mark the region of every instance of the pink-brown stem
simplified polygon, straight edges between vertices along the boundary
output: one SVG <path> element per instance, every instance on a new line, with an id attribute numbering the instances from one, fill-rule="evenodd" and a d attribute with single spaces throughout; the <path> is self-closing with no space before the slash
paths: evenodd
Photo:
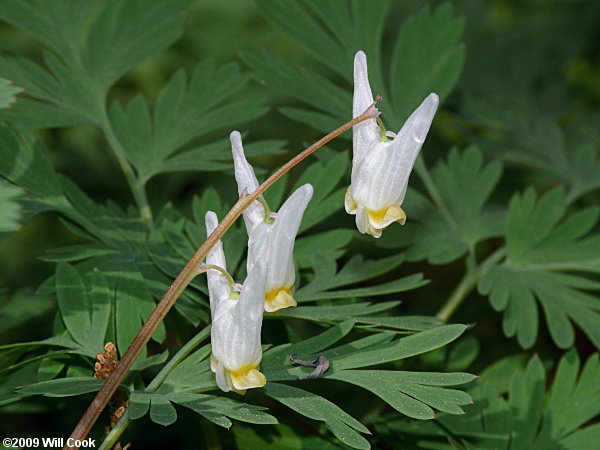
<path id="1" fill-rule="evenodd" d="M 376 102 L 363 113 L 325 136 L 290 160 L 272 175 L 253 192 L 240 198 L 207 239 L 198 249 L 179 274 L 160 301 L 130 345 L 112 373 L 98 392 L 72 433 L 68 442 L 76 442 L 85 439 L 102 411 L 116 390 L 137 357 L 168 312 L 185 289 L 197 274 L 197 270 L 210 250 L 221 238 L 247 207 L 278 179 L 296 165 L 315 151 L 333 139 L 362 121 L 379 116 L 379 111 L 373 106 L 382 98 L 378 97 Z M 76 449 L 80 447 L 67 444 L 63 449 Z"/>

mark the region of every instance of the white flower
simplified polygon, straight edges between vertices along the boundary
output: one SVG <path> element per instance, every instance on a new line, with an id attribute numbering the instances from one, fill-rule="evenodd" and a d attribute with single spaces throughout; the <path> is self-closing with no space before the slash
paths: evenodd
<path id="1" fill-rule="evenodd" d="M 375 119 L 369 119 L 353 127 L 353 152 L 351 182 L 345 197 L 345 209 L 350 214 L 355 214 L 357 227 L 361 233 L 368 233 L 377 238 L 381 236 L 383 229 L 393 222 L 405 223 L 406 215 L 401 207 L 406 193 L 409 177 L 419 152 L 428 132 L 439 102 L 438 96 L 432 92 L 411 115 L 397 135 L 381 130 Z M 368 78 L 366 55 L 360 50 L 354 59 L 354 80 L 353 117 L 357 117 L 374 102 Z M 386 137 L 393 137 L 391 141 Z"/>
<path id="2" fill-rule="evenodd" d="M 257 261 L 244 282 L 238 297 L 232 294 L 230 282 L 219 270 L 208 269 L 208 280 L 212 319 L 211 336 L 212 353 L 211 360 L 211 369 L 216 375 L 217 384 L 221 390 L 227 392 L 232 390 L 243 394 L 246 389 L 265 386 L 266 378 L 258 369 L 262 357 L 261 334 L 267 265 L 265 261 Z M 207 256 L 207 263 L 216 265 L 225 270 L 225 259 L 222 246 L 219 241 Z M 215 229 L 218 221 L 213 211 L 206 214 L 206 226 L 208 235 Z"/>
<path id="3" fill-rule="evenodd" d="M 233 131 L 230 135 L 235 173 L 235 177 L 238 187 L 238 193 L 240 196 L 250 194 L 260 186 L 252 167 L 247 160 L 245 156 L 242 144 L 241 136 L 238 131 Z M 255 226 L 263 222 L 265 217 L 265 211 L 263 205 L 258 201 L 254 201 L 243 213 L 243 217 L 248 234 L 250 235 Z M 263 199 L 262 194 L 259 198 Z"/>
<path id="4" fill-rule="evenodd" d="M 268 265 L 265 301 L 264 309 L 269 312 L 297 305 L 293 295 L 295 276 L 293 257 L 294 242 L 305 210 L 312 196 L 313 188 L 309 183 L 298 188 L 287 200 L 276 214 L 272 214 L 271 220 L 266 220 L 264 206 L 257 201 L 243 213 L 249 238 L 247 268 L 249 273 L 257 261 L 265 260 Z M 234 161 L 236 179 L 240 195 L 252 193 L 259 185 L 251 165 L 246 160 L 243 149 L 240 134 L 234 131 L 231 135 L 231 139 Z"/>

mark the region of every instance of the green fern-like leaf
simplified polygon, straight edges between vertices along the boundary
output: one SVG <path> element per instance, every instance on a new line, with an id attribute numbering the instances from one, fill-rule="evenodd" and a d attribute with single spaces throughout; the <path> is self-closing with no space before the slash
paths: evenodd
<path id="1" fill-rule="evenodd" d="M 481 377 L 470 390 L 475 403 L 465 408 L 466 416 L 439 415 L 440 427 L 423 424 L 417 428 L 414 423 L 392 422 L 389 426 L 393 433 L 401 433 L 405 435 L 418 435 L 423 439 L 435 439 L 438 448 L 479 449 L 500 449 L 507 450 L 527 448 L 532 449 L 594 449 L 600 436 L 600 428 L 595 424 L 588 423 L 600 414 L 600 393 L 597 381 L 600 371 L 597 354 L 591 356 L 582 368 L 576 351 L 570 350 L 561 358 L 550 387 L 546 390 L 546 376 L 543 364 L 537 356 L 532 358 L 523 370 L 521 358 L 507 358 L 498 362 L 482 373 Z M 441 441 L 448 440 L 448 444 Z"/>
<path id="2" fill-rule="evenodd" d="M 598 234 L 586 236 L 598 220 L 598 208 L 590 207 L 568 215 L 564 192 L 560 187 L 549 191 L 536 201 L 536 192 L 532 189 L 515 195 L 510 202 L 507 226 L 507 257 L 504 263 L 493 268 L 479 282 L 479 292 L 490 296 L 490 302 L 496 310 L 504 312 L 503 326 L 506 336 L 516 336 L 520 344 L 527 349 L 534 344 L 538 331 L 538 303 L 542 307 L 550 333 L 555 343 L 562 348 L 568 348 L 574 341 L 573 321 L 587 334 L 596 347 L 600 347 L 600 336 L 597 324 L 600 319 L 600 300 L 586 291 L 600 289 L 599 283 L 577 273 L 598 273 L 600 265 L 600 238 Z"/>

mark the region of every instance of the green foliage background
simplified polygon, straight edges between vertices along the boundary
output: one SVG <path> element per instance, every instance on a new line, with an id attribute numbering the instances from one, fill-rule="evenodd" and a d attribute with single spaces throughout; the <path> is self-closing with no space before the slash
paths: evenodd
<path id="1" fill-rule="evenodd" d="M 212 208 L 221 218 L 236 198 L 228 138 L 231 129 L 242 131 L 246 152 L 261 178 L 325 133 L 351 118 L 352 57 L 359 48 L 367 53 L 373 92 L 384 97 L 381 108 L 387 128 L 396 131 L 428 92 L 438 92 L 442 102 L 406 196 L 407 225 L 388 227 L 379 241 L 357 233 L 353 218 L 343 213 L 343 196 L 350 177 L 350 134 L 340 137 L 275 185 L 265 196 L 274 211 L 295 187 L 310 181 L 316 189 L 296 243 L 298 307 L 265 317 L 263 368 L 270 383 L 244 397 L 219 395 L 208 365 L 206 281 L 194 280 L 123 384 L 133 421 L 120 439 L 141 448 L 417 448 L 594 449 L 600 441 L 600 369 L 597 352 L 600 342 L 598 198 L 600 157 L 600 5 L 583 0 L 426 2 L 422 1 L 295 0 L 215 1 L 172 0 L 107 2 L 5 0 L 0 6 L 0 336 L 0 435 L 16 437 L 67 436 L 101 383 L 92 378 L 94 356 L 109 339 L 123 352 L 156 302 L 204 237 L 203 212 Z M 308 370 L 290 365 L 290 352 L 309 358 L 325 353 L 333 362 L 325 380 L 295 381 Z M 246 233 L 237 226 L 223 240 L 230 270 L 243 281 Z M 103 414 L 92 436 L 100 440 L 109 417 Z M 155 216 L 145 215 L 146 201 Z"/>

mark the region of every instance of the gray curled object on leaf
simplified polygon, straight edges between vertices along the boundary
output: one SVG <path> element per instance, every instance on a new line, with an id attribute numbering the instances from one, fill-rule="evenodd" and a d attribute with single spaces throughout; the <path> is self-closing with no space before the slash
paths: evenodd
<path id="1" fill-rule="evenodd" d="M 298 380 L 316 379 L 324 376 L 330 366 L 330 362 L 328 358 L 324 355 L 320 355 L 317 359 L 313 361 L 309 361 L 296 358 L 297 354 L 290 354 L 290 360 L 294 363 L 298 365 L 310 367 L 315 367 L 315 369 L 312 373 L 305 377 L 298 377 Z"/>

